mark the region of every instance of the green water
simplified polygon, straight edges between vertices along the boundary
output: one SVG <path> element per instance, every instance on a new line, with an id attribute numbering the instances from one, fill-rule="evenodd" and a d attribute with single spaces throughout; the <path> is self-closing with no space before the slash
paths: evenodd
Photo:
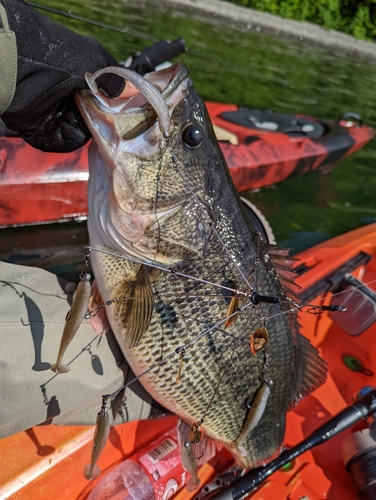
<path id="1" fill-rule="evenodd" d="M 196 87 L 204 99 L 270 109 L 283 112 L 303 113 L 317 117 L 335 119 L 348 110 L 359 113 L 367 124 L 376 127 L 376 65 L 344 54 L 336 54 L 317 45 L 280 38 L 260 30 L 240 26 L 195 12 L 164 6 L 163 2 L 146 0 L 138 1 L 99 0 L 69 1 L 41 1 L 42 4 L 57 8 L 119 28 L 126 28 L 139 34 L 123 34 L 75 20 L 47 13 L 56 20 L 83 34 L 94 36 L 119 60 L 123 60 L 129 55 L 150 45 L 156 40 L 183 37 L 190 52 L 181 57 L 189 66 Z M 247 195 L 266 215 L 280 243 L 292 247 L 297 251 L 334 236 L 372 222 L 376 221 L 376 139 L 362 150 L 344 161 L 332 172 L 326 175 L 311 173 Z"/>

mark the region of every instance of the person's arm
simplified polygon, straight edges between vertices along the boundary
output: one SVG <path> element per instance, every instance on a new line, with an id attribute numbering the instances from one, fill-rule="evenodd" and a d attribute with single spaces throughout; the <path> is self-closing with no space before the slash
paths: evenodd
<path id="1" fill-rule="evenodd" d="M 37 12 L 22 0 L 1 0 L 1 4 L 5 7 L 10 31 L 15 33 L 17 48 L 17 70 L 15 94 L 9 106 L 2 115 L 2 119 L 9 128 L 17 132 L 31 145 L 44 151 L 67 152 L 76 149 L 86 143 L 90 135 L 74 102 L 74 92 L 87 87 L 84 75 L 86 71 L 92 73 L 103 67 L 118 65 L 116 61 L 95 39 L 79 35 Z M 135 89 L 129 86 L 124 90 L 124 80 L 114 75 L 103 75 L 98 81 L 100 90 L 110 97 L 126 94 L 128 88 L 131 96 Z"/>

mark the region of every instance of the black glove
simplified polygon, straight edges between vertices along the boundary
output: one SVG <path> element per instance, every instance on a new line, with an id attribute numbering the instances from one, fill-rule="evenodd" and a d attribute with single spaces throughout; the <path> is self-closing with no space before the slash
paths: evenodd
<path id="1" fill-rule="evenodd" d="M 86 71 L 92 73 L 104 67 L 119 65 L 95 39 L 79 35 L 35 11 L 22 0 L 1 0 L 7 12 L 10 29 L 16 33 L 18 56 L 18 67 L 16 91 L 12 102 L 2 117 L 7 127 L 19 133 L 31 146 L 44 151 L 69 152 L 82 146 L 90 139 L 90 134 L 75 104 L 74 91 L 87 88 L 84 76 Z M 97 79 L 98 87 L 109 97 L 117 97 L 124 89 L 124 81 L 121 77 L 106 74 Z"/>

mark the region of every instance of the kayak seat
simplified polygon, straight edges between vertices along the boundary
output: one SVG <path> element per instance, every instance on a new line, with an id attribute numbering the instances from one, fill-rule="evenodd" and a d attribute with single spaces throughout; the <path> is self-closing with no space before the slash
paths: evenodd
<path id="1" fill-rule="evenodd" d="M 250 129 L 271 132 L 275 132 L 287 134 L 291 136 L 301 136 L 308 137 L 312 139 L 316 139 L 321 137 L 325 134 L 326 128 L 323 124 L 312 119 L 291 114 L 276 113 L 269 111 L 264 111 L 256 109 L 240 108 L 236 111 L 232 111 L 222 112 L 219 117 L 231 123 Z"/>

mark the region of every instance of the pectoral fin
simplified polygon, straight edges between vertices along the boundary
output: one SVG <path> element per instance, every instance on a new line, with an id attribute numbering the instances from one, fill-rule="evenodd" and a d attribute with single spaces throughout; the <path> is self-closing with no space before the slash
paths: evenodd
<path id="1" fill-rule="evenodd" d="M 150 283 L 148 271 L 146 266 L 141 265 L 135 276 L 131 278 L 127 276 L 119 283 L 114 292 L 112 300 L 118 305 L 117 310 L 117 315 L 124 321 L 125 327 L 125 340 L 131 349 L 138 345 L 149 326 L 154 308 L 154 299 Z"/>
<path id="2" fill-rule="evenodd" d="M 295 281 L 297 274 L 293 266 L 297 260 L 289 256 L 290 249 L 281 248 L 275 245 L 265 245 L 264 248 L 273 265 L 274 269 L 278 276 L 281 284 L 283 286 L 286 296 L 295 301 L 300 301 L 299 294 L 301 292 L 301 288 Z"/>

